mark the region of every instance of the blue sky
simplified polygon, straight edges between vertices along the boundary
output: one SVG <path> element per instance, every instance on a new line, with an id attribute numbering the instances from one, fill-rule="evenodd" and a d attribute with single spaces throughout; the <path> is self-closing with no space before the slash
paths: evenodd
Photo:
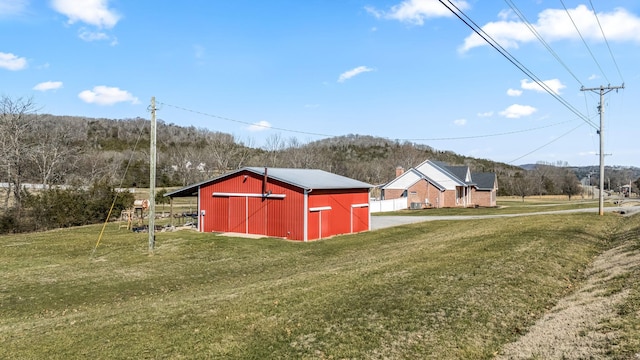
<path id="1" fill-rule="evenodd" d="M 152 96 L 159 102 L 157 116 L 166 122 L 230 133 L 245 143 L 263 147 L 274 136 L 306 142 L 329 136 L 359 134 L 411 141 L 469 156 L 516 164 L 563 161 L 573 165 L 598 165 L 598 94 L 580 89 L 625 85 L 625 89 L 605 95 L 605 151 L 607 165 L 640 166 L 639 93 L 640 65 L 640 2 L 628 0 L 534 0 L 504 1 L 472 0 L 454 2 L 458 8 L 506 49 L 510 55 L 549 87 L 550 95 L 483 40 L 437 0 L 315 0 L 235 1 L 65 0 L 0 0 L 0 94 L 14 98 L 33 98 L 42 113 L 119 119 L 151 116 L 148 109 Z"/>

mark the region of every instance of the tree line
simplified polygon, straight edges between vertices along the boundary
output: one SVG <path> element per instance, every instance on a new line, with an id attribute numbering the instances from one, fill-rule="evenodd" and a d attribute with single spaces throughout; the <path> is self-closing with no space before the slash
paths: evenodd
<path id="1" fill-rule="evenodd" d="M 271 135 L 262 147 L 256 147 L 251 140 L 243 141 L 232 135 L 200 128 L 179 126 L 159 120 L 157 128 L 157 188 L 183 186 L 202 181 L 244 166 L 306 168 L 317 168 L 377 185 L 383 184 L 393 179 L 398 166 L 408 169 L 428 159 L 446 162 L 451 165 L 465 165 L 470 167 L 472 172 L 494 172 L 498 175 L 499 195 L 565 194 L 571 196 L 577 193 L 579 171 L 565 166 L 538 164 L 530 169 L 459 155 L 453 152 L 437 150 L 427 145 L 363 135 L 348 135 L 314 141 L 303 142 L 294 137 L 287 138 L 278 133 Z M 141 118 L 121 119 L 92 118 L 39 114 L 37 105 L 29 98 L 11 98 L 3 95 L 0 99 L 0 150 L 2 154 L 0 176 L 4 191 L 0 204 L 4 214 L 23 216 L 22 209 L 28 204 L 31 209 L 39 203 L 34 198 L 54 191 L 62 198 L 65 191 L 75 191 L 74 196 L 82 199 L 82 192 L 97 186 L 114 188 L 149 187 L 149 146 L 150 130 L 149 121 Z M 44 191 L 28 193 L 23 186 L 28 183 L 42 184 Z M 633 171 L 624 175 L 638 177 L 639 173 Z M 76 223 L 62 221 L 61 225 L 70 226 Z M 62 190 L 61 185 L 73 190 Z M 120 206 L 130 206 L 125 201 Z"/>

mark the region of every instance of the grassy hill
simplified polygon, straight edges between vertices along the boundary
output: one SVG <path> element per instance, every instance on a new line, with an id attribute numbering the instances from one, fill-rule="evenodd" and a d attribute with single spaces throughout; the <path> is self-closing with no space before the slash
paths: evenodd
<path id="1" fill-rule="evenodd" d="M 589 279 L 589 265 L 604 252 L 624 245 L 630 254 L 640 250 L 638 217 L 624 218 L 617 215 L 572 214 L 501 219 L 429 222 L 301 244 L 278 239 L 243 239 L 191 232 L 158 233 L 155 254 L 147 254 L 147 235 L 130 233 L 110 223 L 100 244 L 93 253 L 101 226 L 89 226 L 42 233 L 0 236 L 0 357 L 13 359 L 136 358 L 239 358 L 254 359 L 277 358 L 336 359 L 348 358 L 473 359 L 491 358 L 504 352 L 506 345 L 521 338 L 563 298 L 576 293 Z M 597 283 L 604 289 L 600 297 L 625 295 L 612 309 L 614 316 L 601 319 L 593 328 L 575 330 L 584 337 L 592 333 L 607 334 L 590 342 L 595 357 L 630 358 L 640 351 L 640 286 L 637 281 L 640 272 L 637 266 Z"/>

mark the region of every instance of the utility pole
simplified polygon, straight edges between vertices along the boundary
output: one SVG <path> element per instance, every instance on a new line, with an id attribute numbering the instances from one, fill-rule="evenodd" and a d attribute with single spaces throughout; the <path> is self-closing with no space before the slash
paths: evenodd
<path id="1" fill-rule="evenodd" d="M 156 191 L 155 193 L 156 181 L 156 159 L 157 161 L 156 152 L 156 110 L 155 97 L 152 97 L 150 109 L 151 113 L 150 145 L 150 171 L 149 194 L 149 228 L 148 232 L 149 236 L 148 243 L 149 241 L 149 253 L 153 253 L 155 244 L 155 199 Z"/>
<path id="2" fill-rule="evenodd" d="M 599 166 L 600 170 L 599 183 L 599 214 L 601 217 L 604 213 L 604 155 L 605 157 L 604 148 L 604 95 L 613 90 L 624 89 L 624 83 L 620 86 L 601 86 L 598 88 L 587 88 L 581 87 L 581 91 L 590 91 L 599 93 L 600 99 L 598 109 L 600 116 L 600 126 L 598 131 L 600 144 L 599 149 Z"/>

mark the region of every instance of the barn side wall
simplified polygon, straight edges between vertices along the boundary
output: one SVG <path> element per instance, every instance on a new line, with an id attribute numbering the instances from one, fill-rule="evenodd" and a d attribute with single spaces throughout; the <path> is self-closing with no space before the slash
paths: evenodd
<path id="1" fill-rule="evenodd" d="M 312 240 L 335 235 L 369 230 L 369 223 L 370 219 L 369 210 L 369 193 L 368 189 L 352 189 L 350 190 L 313 190 L 309 195 L 308 232 L 308 240 Z M 321 209 L 323 210 L 310 211 L 313 209 Z M 358 206 L 366 204 L 368 206 Z"/>
<path id="2" fill-rule="evenodd" d="M 304 204 L 304 196 L 302 189 L 268 178 L 267 182 L 266 191 L 273 195 L 265 197 L 246 196 L 242 194 L 263 194 L 263 177 L 252 172 L 244 171 L 233 176 L 202 187 L 200 191 L 200 208 L 205 211 L 203 232 L 232 232 L 256 234 L 299 240 L 304 240 L 303 212 Z M 213 196 L 214 193 L 237 194 L 236 196 Z M 277 198 L 284 194 L 284 198 Z"/>

